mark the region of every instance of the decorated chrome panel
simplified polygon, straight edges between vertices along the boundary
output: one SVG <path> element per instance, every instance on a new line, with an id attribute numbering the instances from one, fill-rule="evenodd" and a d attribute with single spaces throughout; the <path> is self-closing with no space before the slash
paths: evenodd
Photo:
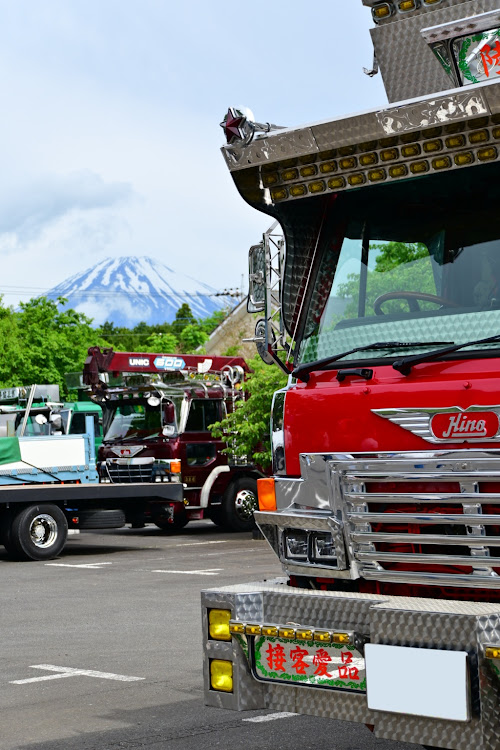
<path id="1" fill-rule="evenodd" d="M 373 413 L 408 431 L 430 443 L 500 442 L 500 405 L 492 406 L 473 406 L 463 409 L 461 407 L 427 408 L 373 409 Z"/>

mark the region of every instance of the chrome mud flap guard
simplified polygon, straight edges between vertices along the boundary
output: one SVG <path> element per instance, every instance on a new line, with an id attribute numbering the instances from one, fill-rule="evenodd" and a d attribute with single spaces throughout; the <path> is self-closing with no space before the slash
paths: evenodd
<path id="1" fill-rule="evenodd" d="M 281 583 L 255 583 L 202 592 L 205 704 L 239 711 L 265 708 L 372 724 L 376 737 L 455 750 L 497 750 L 500 732 L 500 649 L 494 650 L 496 642 L 500 647 L 500 605 L 293 589 Z M 210 637 L 209 614 L 212 609 L 227 613 L 228 641 Z M 214 689 L 211 677 L 215 663 L 227 669 L 230 677 L 221 690 Z M 431 693 L 436 696 L 430 701 L 416 699 L 423 693 Z M 411 691 L 417 683 L 419 687 L 417 697 Z"/>

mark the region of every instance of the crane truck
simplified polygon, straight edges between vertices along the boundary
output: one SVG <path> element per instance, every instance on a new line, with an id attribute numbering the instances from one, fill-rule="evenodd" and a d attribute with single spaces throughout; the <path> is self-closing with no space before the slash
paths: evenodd
<path id="1" fill-rule="evenodd" d="M 237 189 L 247 203 L 279 223 L 284 241 L 276 239 L 276 228 L 249 252 L 249 310 L 262 313 L 254 334 L 260 354 L 289 374 L 287 387 L 275 394 L 271 416 L 273 476 L 258 481 L 257 524 L 282 565 L 284 576 L 278 580 L 213 589 L 202 593 L 205 703 L 233 710 L 266 708 L 367 724 L 378 738 L 452 750 L 498 750 L 500 743 L 500 223 L 500 4 L 495 0 L 362 0 L 373 20 L 374 64 L 368 75 L 381 71 L 389 103 L 370 111 L 292 129 L 256 122 L 249 109 L 230 107 L 222 123 L 226 139 L 222 152 Z"/>
<path id="2" fill-rule="evenodd" d="M 91 388 L 91 399 L 103 409 L 104 440 L 98 452 L 98 466 L 102 483 L 150 482 L 154 476 L 161 475 L 162 465 L 174 463 L 178 468 L 185 493 L 180 501 L 161 506 L 155 505 L 146 510 L 141 522 L 150 520 L 166 532 L 178 530 L 194 519 L 210 518 L 215 523 L 234 531 L 248 531 L 254 528 L 253 514 L 257 503 L 256 480 L 265 476 L 260 466 L 225 451 L 231 444 L 231 435 L 225 440 L 213 438 L 209 428 L 234 409 L 245 395 L 242 386 L 250 368 L 242 357 L 119 352 L 92 346 L 84 366 L 83 383 Z M 135 523 L 140 526 L 141 518 L 137 517 Z"/>

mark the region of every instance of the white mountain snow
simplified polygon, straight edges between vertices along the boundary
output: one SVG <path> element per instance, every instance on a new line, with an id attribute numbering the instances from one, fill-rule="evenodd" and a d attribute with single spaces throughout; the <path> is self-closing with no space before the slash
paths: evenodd
<path id="1" fill-rule="evenodd" d="M 107 258 L 83 272 L 72 276 L 47 292 L 46 296 L 52 299 L 62 296 L 68 300 L 68 306 L 91 317 L 95 326 L 111 320 L 115 325 L 131 327 L 142 321 L 153 324 L 173 321 L 177 310 L 184 303 L 188 303 L 195 317 L 204 318 L 216 310 L 227 307 L 234 307 L 236 300 L 228 296 L 213 296 L 219 291 L 189 276 L 176 272 L 153 258 L 129 256 L 111 259 Z"/>

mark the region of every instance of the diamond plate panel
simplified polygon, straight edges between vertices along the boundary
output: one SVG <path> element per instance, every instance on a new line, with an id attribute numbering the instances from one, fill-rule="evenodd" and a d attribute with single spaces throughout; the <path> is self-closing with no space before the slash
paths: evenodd
<path id="1" fill-rule="evenodd" d="M 484 645 L 500 643 L 500 605 L 493 604 L 329 592 L 307 591 L 286 587 L 281 584 L 264 584 L 254 583 L 203 593 L 204 607 L 228 605 L 240 613 L 247 613 L 253 622 L 277 622 L 298 621 L 302 624 L 328 628 L 333 626 L 363 632 L 374 642 L 405 646 L 467 651 L 469 655 L 472 703 L 471 722 L 461 723 L 368 710 L 365 695 L 269 683 L 259 683 L 252 678 L 242 649 L 234 638 L 232 643 L 205 642 L 205 680 L 210 658 L 232 658 L 234 662 L 235 687 L 232 695 L 211 692 L 207 681 L 205 695 L 207 703 L 240 710 L 263 707 L 279 711 L 290 711 L 328 718 L 374 724 L 376 737 L 458 750 L 497 750 L 500 725 L 499 707 L 500 693 L 500 680 L 491 661 L 482 657 Z M 430 675 L 429 679 L 443 679 L 443 675 Z M 261 618 L 255 617 L 261 605 Z"/>
<path id="2" fill-rule="evenodd" d="M 463 602 L 450 602 L 416 599 L 395 599 L 373 607 L 371 611 L 371 643 L 467 651 L 469 655 L 472 718 L 470 722 L 462 723 L 382 712 L 378 712 L 374 730 L 377 737 L 459 750 L 475 747 L 479 750 L 497 750 L 500 725 L 498 714 L 498 687 L 487 661 L 478 655 L 482 643 L 491 642 L 500 625 L 500 607 Z M 444 675 L 429 675 L 429 679 L 442 679 L 445 690 Z"/>
<path id="3" fill-rule="evenodd" d="M 382 24 L 371 30 L 372 39 L 389 101 L 393 102 L 427 95 L 435 92 L 449 90 L 450 80 L 428 46 L 420 34 L 420 28 L 437 25 L 475 14 L 498 9 L 498 0 L 468 0 L 468 1 L 436 8 L 431 13 L 416 13 L 410 17 L 398 18 L 398 22 Z"/>

